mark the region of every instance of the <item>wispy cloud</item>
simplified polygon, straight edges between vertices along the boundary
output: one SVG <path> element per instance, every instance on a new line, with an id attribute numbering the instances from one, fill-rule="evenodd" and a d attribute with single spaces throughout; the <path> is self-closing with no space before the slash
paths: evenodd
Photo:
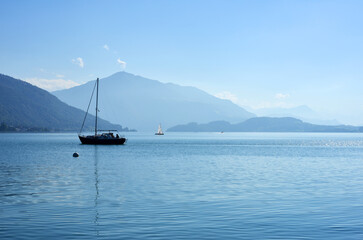
<path id="1" fill-rule="evenodd" d="M 222 99 L 229 100 L 236 104 L 238 103 L 238 97 L 230 92 L 228 91 L 224 91 L 219 93 L 218 93 L 214 95 L 216 97 Z"/>
<path id="2" fill-rule="evenodd" d="M 47 69 L 41 68 L 39 70 L 42 74 L 41 73 L 42 79 L 48 79 L 56 77 L 57 78 L 65 78 L 65 75 L 61 74 L 46 70 Z"/>
<path id="3" fill-rule="evenodd" d="M 291 103 L 287 103 L 282 101 L 276 101 L 271 102 L 267 101 L 263 101 L 258 103 L 250 106 L 252 107 L 250 108 L 257 109 L 274 108 L 289 108 L 296 107 L 296 105 Z"/>
<path id="4" fill-rule="evenodd" d="M 44 89 L 48 91 L 54 91 L 63 89 L 67 89 L 72 87 L 80 85 L 80 84 L 75 82 L 71 80 L 59 79 L 50 79 L 38 78 L 34 77 L 36 78 L 26 78 L 23 80 L 34 85 L 40 88 Z"/>
<path id="5" fill-rule="evenodd" d="M 280 100 L 285 99 L 291 96 L 289 94 L 277 93 L 275 96 L 275 98 Z"/>
<path id="6" fill-rule="evenodd" d="M 125 62 L 121 60 L 120 59 L 119 57 L 117 60 L 117 64 L 118 62 L 121 66 L 123 70 L 124 69 L 126 68 L 126 62 Z"/>
<path id="7" fill-rule="evenodd" d="M 81 67 L 82 69 L 84 66 L 84 62 L 82 58 L 80 57 L 79 57 L 75 59 L 72 59 L 72 63 L 73 63 Z"/>
<path id="8" fill-rule="evenodd" d="M 110 49 L 108 45 L 106 44 L 102 47 L 106 50 L 109 51 Z"/>
<path id="9" fill-rule="evenodd" d="M 287 101 L 286 101 L 290 96 L 290 94 L 286 93 L 277 93 L 276 95 L 275 93 L 274 99 L 272 99 L 268 101 L 262 101 L 256 104 L 253 104 L 251 107 L 255 109 L 259 109 L 276 108 L 289 108 L 296 107 L 296 105 Z"/>

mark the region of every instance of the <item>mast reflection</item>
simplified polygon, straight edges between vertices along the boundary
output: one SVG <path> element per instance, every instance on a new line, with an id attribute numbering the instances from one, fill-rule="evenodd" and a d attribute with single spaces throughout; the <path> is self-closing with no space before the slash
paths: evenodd
<path id="1" fill-rule="evenodd" d="M 94 169 L 95 187 L 95 197 L 94 202 L 95 216 L 94 220 L 96 235 L 98 238 L 99 234 L 99 216 L 98 207 L 99 189 L 99 185 L 98 166 L 98 146 L 96 145 L 94 145 Z"/>

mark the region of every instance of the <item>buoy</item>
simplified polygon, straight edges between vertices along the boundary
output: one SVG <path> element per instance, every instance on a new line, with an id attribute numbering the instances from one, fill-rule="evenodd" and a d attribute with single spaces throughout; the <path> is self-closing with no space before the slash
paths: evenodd
<path id="1" fill-rule="evenodd" d="M 76 151 L 74 154 L 73 152 L 73 157 L 79 157 L 79 155 Z"/>

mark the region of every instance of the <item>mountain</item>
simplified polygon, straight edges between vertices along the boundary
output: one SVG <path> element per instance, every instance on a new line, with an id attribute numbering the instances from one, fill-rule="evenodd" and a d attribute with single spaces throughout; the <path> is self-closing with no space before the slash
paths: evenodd
<path id="1" fill-rule="evenodd" d="M 230 101 L 217 98 L 203 91 L 193 87 L 180 86 L 172 83 L 165 83 L 124 72 L 119 72 L 100 80 L 99 92 L 100 106 L 100 116 L 110 121 L 124 125 L 144 131 L 156 131 L 159 123 L 166 128 L 182 123 L 194 121 L 201 122 L 206 122 L 218 120 L 224 120 L 232 122 L 239 122 L 255 116 L 255 115 L 234 104 Z M 91 81 L 85 84 L 68 89 L 53 92 L 53 94 L 66 103 L 75 107 L 83 109 L 87 106 L 89 97 L 96 81 Z"/>
<path id="2" fill-rule="evenodd" d="M 247 109 L 250 111 L 256 114 L 257 116 L 262 117 L 290 117 L 297 118 L 310 123 L 324 125 L 339 125 L 339 122 L 335 120 L 327 120 L 319 114 L 307 106 L 306 105 L 302 105 L 300 106 L 289 108 L 269 108 L 251 109 Z"/>
<path id="3" fill-rule="evenodd" d="M 84 118 L 85 112 L 70 106 L 62 102 L 57 98 L 48 92 L 23 81 L 4 75 L 0 74 L 0 123 L 4 123 L 3 126 L 10 126 L 25 129 L 46 129 L 50 131 L 78 131 L 80 128 Z M 123 130 L 127 130 L 118 125 L 112 124 L 99 118 L 99 124 L 100 128 L 108 128 Z M 94 116 L 90 115 L 87 118 L 85 125 L 85 130 L 90 130 L 94 128 Z"/>
<path id="4" fill-rule="evenodd" d="M 330 126 L 322 125 L 318 125 L 307 123 L 295 118 L 285 117 L 281 118 L 261 117 L 256 117 L 237 124 L 231 124 L 225 121 L 216 121 L 205 124 L 198 124 L 194 122 L 184 125 L 178 125 L 168 129 L 167 132 L 235 132 L 363 132 L 363 127 L 359 127 L 344 125 Z"/>

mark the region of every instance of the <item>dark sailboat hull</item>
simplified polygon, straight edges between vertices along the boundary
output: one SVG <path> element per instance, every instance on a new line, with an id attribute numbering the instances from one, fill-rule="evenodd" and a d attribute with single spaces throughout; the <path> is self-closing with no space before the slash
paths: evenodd
<path id="1" fill-rule="evenodd" d="M 122 145 L 126 142 L 126 138 L 110 138 L 112 139 L 104 138 L 100 138 L 92 136 L 79 136 L 79 138 L 82 144 L 99 145 Z"/>

